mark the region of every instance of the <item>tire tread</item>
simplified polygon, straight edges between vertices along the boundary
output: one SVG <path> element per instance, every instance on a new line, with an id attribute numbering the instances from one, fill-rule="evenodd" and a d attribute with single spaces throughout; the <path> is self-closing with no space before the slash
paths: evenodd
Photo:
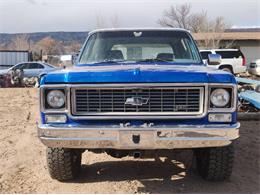
<path id="1" fill-rule="evenodd" d="M 222 181 L 227 179 L 231 176 L 233 164 L 234 156 L 234 148 L 232 144 L 231 145 L 223 147 L 215 148 L 211 148 L 199 149 L 196 151 L 197 163 L 197 168 L 200 175 L 205 179 L 209 181 Z"/>
<path id="2" fill-rule="evenodd" d="M 77 175 L 81 166 L 81 153 L 75 150 L 63 148 L 49 148 L 48 146 L 47 151 L 47 164 L 50 175 L 53 179 L 56 179 L 60 181 L 64 181 L 74 179 Z"/>

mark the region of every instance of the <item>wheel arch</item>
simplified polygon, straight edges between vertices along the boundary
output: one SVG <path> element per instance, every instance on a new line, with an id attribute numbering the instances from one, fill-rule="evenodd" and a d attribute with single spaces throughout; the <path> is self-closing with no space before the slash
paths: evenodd
<path id="1" fill-rule="evenodd" d="M 219 66 L 218 69 L 221 69 L 219 70 L 226 68 L 230 69 L 233 75 L 234 73 L 233 66 L 230 64 L 223 64 Z"/>

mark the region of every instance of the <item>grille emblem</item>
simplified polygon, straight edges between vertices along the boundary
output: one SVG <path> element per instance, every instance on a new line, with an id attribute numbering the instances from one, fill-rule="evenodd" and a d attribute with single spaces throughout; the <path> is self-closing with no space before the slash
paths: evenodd
<path id="1" fill-rule="evenodd" d="M 127 98 L 125 102 L 126 105 L 141 106 L 148 103 L 149 99 L 150 98 L 135 97 L 130 97 L 132 98 Z"/>

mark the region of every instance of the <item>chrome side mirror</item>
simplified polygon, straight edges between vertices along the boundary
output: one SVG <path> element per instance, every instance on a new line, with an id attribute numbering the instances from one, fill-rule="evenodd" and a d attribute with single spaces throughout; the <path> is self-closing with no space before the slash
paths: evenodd
<path id="1" fill-rule="evenodd" d="M 218 54 L 208 54 L 208 64 L 211 65 L 219 65 L 221 62 L 221 56 Z"/>

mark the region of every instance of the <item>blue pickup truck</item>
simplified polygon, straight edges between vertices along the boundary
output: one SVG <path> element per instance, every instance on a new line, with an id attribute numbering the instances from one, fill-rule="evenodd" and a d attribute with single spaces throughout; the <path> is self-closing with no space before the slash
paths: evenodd
<path id="1" fill-rule="evenodd" d="M 234 155 L 233 141 L 239 137 L 239 124 L 237 120 L 237 87 L 235 78 L 232 74 L 219 70 L 211 69 L 204 64 L 197 47 L 189 32 L 183 29 L 154 28 L 156 29 L 103 29 L 90 32 L 74 67 L 49 73 L 41 78 L 40 89 L 40 108 L 41 122 L 38 126 L 38 135 L 43 144 L 47 146 L 47 165 L 51 177 L 60 181 L 70 180 L 76 177 L 80 173 L 82 153 L 86 150 L 98 153 L 105 152 L 114 157 L 120 158 L 125 156 L 144 157 L 148 154 L 159 154 L 164 151 L 173 153 L 177 150 L 192 150 L 195 156 L 198 172 L 204 179 L 212 181 L 223 181 L 231 175 Z M 208 64 L 216 65 L 220 63 L 221 57 L 217 54 L 209 54 Z"/>

